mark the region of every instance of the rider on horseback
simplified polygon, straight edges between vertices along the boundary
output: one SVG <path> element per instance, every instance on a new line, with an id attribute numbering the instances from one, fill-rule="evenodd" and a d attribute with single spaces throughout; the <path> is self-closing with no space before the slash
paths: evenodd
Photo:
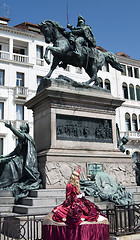
<path id="1" fill-rule="evenodd" d="M 85 19 L 81 16 L 79 14 L 78 19 L 77 28 L 69 24 L 67 24 L 67 27 L 71 30 L 70 41 L 70 42 L 74 43 L 75 47 L 75 51 L 76 55 L 80 58 L 82 54 L 83 45 L 84 46 L 86 46 L 88 50 L 88 48 L 95 48 L 96 46 L 96 41 L 91 29 L 92 28 L 88 25 L 85 25 Z"/>

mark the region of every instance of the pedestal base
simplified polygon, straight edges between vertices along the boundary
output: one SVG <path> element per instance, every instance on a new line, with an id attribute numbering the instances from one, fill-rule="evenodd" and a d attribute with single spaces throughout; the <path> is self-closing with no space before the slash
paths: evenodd
<path id="1" fill-rule="evenodd" d="M 107 219 L 103 221 L 93 222 L 84 222 L 75 228 L 72 228 L 72 229 L 66 226 L 65 223 L 58 223 L 52 220 L 52 212 L 45 217 L 45 218 L 43 222 L 43 240 L 48 240 L 46 239 L 53 240 L 91 240 L 89 239 L 96 240 L 109 240 L 109 224 Z"/>
<path id="2" fill-rule="evenodd" d="M 91 164 L 95 164 L 100 168 L 114 177 L 118 184 L 129 185 L 135 185 L 135 173 L 133 169 L 133 164 L 131 158 L 120 152 L 117 148 L 116 123 L 115 115 L 117 107 L 120 107 L 123 102 L 122 100 L 114 97 L 108 92 L 100 88 L 84 87 L 74 86 L 62 79 L 46 79 L 46 88 L 38 93 L 37 95 L 25 104 L 28 108 L 33 110 L 34 118 L 34 136 L 37 149 L 41 175 L 43 180 L 43 184 L 45 188 L 65 188 L 72 171 L 80 165 L 85 178 L 89 173 L 89 165 L 93 169 Z M 97 172 L 93 170 L 93 174 L 96 174 Z"/>

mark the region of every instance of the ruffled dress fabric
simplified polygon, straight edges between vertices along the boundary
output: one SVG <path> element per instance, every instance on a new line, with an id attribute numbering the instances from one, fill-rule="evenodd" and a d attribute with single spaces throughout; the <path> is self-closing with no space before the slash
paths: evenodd
<path id="1" fill-rule="evenodd" d="M 100 211 L 99 207 L 95 205 L 95 204 L 88 200 L 84 197 L 80 198 L 77 198 L 78 193 L 77 192 L 75 187 L 70 184 L 68 184 L 66 188 L 66 200 L 60 205 L 54 208 L 53 211 L 54 213 L 52 219 L 57 222 L 65 222 L 66 225 L 71 228 L 74 228 L 84 221 L 92 222 L 97 221 L 98 217 L 99 217 Z"/>

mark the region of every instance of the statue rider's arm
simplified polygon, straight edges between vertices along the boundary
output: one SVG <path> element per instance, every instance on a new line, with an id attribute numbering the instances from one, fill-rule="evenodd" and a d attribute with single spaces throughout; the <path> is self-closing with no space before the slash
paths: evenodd
<path id="1" fill-rule="evenodd" d="M 75 29 L 77 28 L 73 29 L 72 32 L 71 30 L 72 34 L 80 36 L 84 35 L 83 34 L 83 30 L 84 29 L 80 28 Z"/>
<path id="2" fill-rule="evenodd" d="M 83 29 L 81 28 L 75 28 L 73 25 L 67 24 L 67 28 L 69 28 L 74 35 L 79 35 L 83 34 Z"/>
<path id="3" fill-rule="evenodd" d="M 5 121 L 5 126 L 11 130 L 16 136 L 22 140 L 26 139 L 25 138 L 24 134 L 23 134 L 17 130 L 12 126 L 11 121 L 10 123 L 6 123 Z"/>
<path id="4" fill-rule="evenodd" d="M 73 25 L 67 24 L 67 28 L 69 28 L 71 30 L 75 29 L 75 27 Z"/>

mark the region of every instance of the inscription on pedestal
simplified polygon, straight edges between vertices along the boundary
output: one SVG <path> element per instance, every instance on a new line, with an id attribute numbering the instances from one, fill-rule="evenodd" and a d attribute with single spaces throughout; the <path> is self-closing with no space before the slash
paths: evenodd
<path id="1" fill-rule="evenodd" d="M 112 124 L 111 120 L 107 119 L 93 118 L 77 116 L 65 115 L 61 114 L 57 114 L 56 117 L 56 136 L 57 140 L 77 141 L 94 142 L 100 142 L 111 143 L 113 142 L 112 135 Z"/>
<path id="2" fill-rule="evenodd" d="M 94 175 L 95 176 L 98 172 L 102 172 L 103 170 L 103 164 L 88 164 L 88 174 L 90 175 Z"/>

